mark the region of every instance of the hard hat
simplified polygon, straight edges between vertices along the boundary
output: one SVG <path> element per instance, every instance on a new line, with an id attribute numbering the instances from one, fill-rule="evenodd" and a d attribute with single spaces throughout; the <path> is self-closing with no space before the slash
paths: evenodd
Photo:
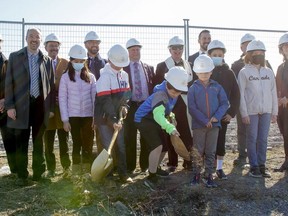
<path id="1" fill-rule="evenodd" d="M 246 33 L 242 38 L 241 37 L 240 44 L 250 41 L 255 40 L 255 36 L 251 35 L 250 33 Z"/>
<path id="2" fill-rule="evenodd" d="M 288 32 L 286 33 L 280 37 L 278 45 L 279 47 L 283 44 L 288 43 Z"/>
<path id="3" fill-rule="evenodd" d="M 247 50 L 246 50 L 247 52 L 257 50 L 267 51 L 266 50 L 265 46 L 263 42 L 259 40 L 252 40 L 247 46 Z"/>
<path id="4" fill-rule="evenodd" d="M 117 44 L 113 46 L 112 46 L 108 52 L 108 58 L 115 66 L 120 67 L 124 67 L 129 65 L 129 57 L 127 49 L 122 46 L 123 45 Z"/>
<path id="5" fill-rule="evenodd" d="M 195 73 L 207 73 L 211 72 L 214 68 L 215 67 L 213 63 L 213 61 L 208 55 L 204 54 L 203 55 L 199 55 L 195 60 L 194 62 L 193 71 L 195 71 Z"/>
<path id="6" fill-rule="evenodd" d="M 126 48 L 129 49 L 130 47 L 137 46 L 142 47 L 141 43 L 136 39 L 134 38 L 132 38 L 128 40 L 126 44 Z"/>
<path id="7" fill-rule="evenodd" d="M 1 33 L 0 36 L 0 41 L 4 41 Z"/>
<path id="8" fill-rule="evenodd" d="M 48 35 L 47 35 L 45 39 L 44 44 L 45 46 L 47 43 L 48 42 L 59 42 L 57 43 L 61 44 L 58 37 L 53 33 L 52 33 Z"/>
<path id="9" fill-rule="evenodd" d="M 85 48 L 80 45 L 77 44 L 71 47 L 69 52 L 68 55 L 73 58 L 78 59 L 85 59 L 87 58 L 87 54 Z"/>
<path id="10" fill-rule="evenodd" d="M 226 53 L 226 49 L 225 46 L 221 41 L 217 40 L 215 40 L 211 41 L 208 45 L 207 50 L 209 52 L 210 50 L 217 49 L 223 49 L 224 53 Z"/>
<path id="11" fill-rule="evenodd" d="M 91 31 L 87 33 L 85 37 L 84 43 L 87 41 L 93 40 L 100 41 L 101 43 L 101 39 L 100 38 L 95 31 Z"/>
<path id="12" fill-rule="evenodd" d="M 169 70 L 164 76 L 167 81 L 168 82 L 176 89 L 180 91 L 188 91 L 188 75 L 186 71 L 185 71 L 183 67 L 177 66 L 175 66 L 169 69 Z"/>
<path id="13" fill-rule="evenodd" d="M 175 36 L 169 40 L 168 49 L 170 46 L 177 45 L 183 45 L 184 47 L 184 41 L 183 40 L 178 37 L 180 36 Z"/>

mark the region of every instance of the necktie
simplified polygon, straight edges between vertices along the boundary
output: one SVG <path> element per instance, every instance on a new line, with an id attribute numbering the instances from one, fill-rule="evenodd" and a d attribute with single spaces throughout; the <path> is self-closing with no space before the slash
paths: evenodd
<path id="1" fill-rule="evenodd" d="M 31 55 L 31 79 L 30 77 L 31 85 L 31 92 L 30 94 L 36 98 L 40 95 L 39 86 L 39 66 L 37 60 L 37 56 L 35 55 Z"/>
<path id="2" fill-rule="evenodd" d="M 57 64 L 56 60 L 53 60 L 53 67 L 55 73 L 56 71 L 56 64 Z"/>
<path id="3" fill-rule="evenodd" d="M 142 92 L 141 79 L 139 67 L 139 63 L 137 62 L 135 62 L 134 65 L 134 84 L 135 94 L 134 94 L 137 101 L 141 101 L 142 97 Z"/>

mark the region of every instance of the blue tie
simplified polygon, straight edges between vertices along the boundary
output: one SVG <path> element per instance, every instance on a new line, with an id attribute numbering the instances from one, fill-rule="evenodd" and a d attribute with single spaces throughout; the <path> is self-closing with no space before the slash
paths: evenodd
<path id="1" fill-rule="evenodd" d="M 134 94 L 137 101 L 141 101 L 142 97 L 142 90 L 141 79 L 139 67 L 139 63 L 137 62 L 135 62 L 134 65 L 134 86 L 135 92 Z"/>
<path id="2" fill-rule="evenodd" d="M 37 60 L 37 55 L 31 55 L 31 75 L 30 79 L 31 83 L 31 87 L 30 92 L 31 96 L 35 97 L 36 98 L 40 95 L 39 86 L 39 66 Z"/>

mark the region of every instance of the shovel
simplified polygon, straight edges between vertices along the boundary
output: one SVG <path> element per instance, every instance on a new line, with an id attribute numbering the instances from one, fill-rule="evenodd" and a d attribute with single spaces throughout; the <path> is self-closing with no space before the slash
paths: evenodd
<path id="1" fill-rule="evenodd" d="M 180 137 L 175 135 L 170 135 L 171 142 L 174 148 L 176 153 L 183 158 L 188 161 L 192 160 L 190 158 L 190 154 L 184 144 Z"/>
<path id="2" fill-rule="evenodd" d="M 117 129 L 115 129 L 113 133 L 113 135 L 109 145 L 108 151 L 107 152 L 104 148 L 101 152 L 95 159 L 92 165 L 91 169 L 91 173 L 92 181 L 99 182 L 110 173 L 113 168 L 113 159 L 111 155 L 111 152 L 114 146 L 119 130 Z M 118 124 L 119 124 L 123 121 L 122 112 L 122 108 L 119 115 L 120 117 Z"/>

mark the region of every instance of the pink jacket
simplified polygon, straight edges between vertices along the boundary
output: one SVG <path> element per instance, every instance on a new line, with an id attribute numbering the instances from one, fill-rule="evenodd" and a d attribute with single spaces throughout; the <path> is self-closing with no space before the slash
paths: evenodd
<path id="1" fill-rule="evenodd" d="M 64 73 L 61 78 L 60 82 L 59 91 L 59 102 L 61 117 L 62 122 L 68 122 L 70 117 L 93 117 L 94 105 L 95 98 L 96 92 L 96 80 L 94 75 L 90 72 L 90 83 L 86 82 L 80 78 L 80 73 L 76 72 L 75 77 L 76 82 L 71 81 L 68 75 L 68 73 Z"/>

